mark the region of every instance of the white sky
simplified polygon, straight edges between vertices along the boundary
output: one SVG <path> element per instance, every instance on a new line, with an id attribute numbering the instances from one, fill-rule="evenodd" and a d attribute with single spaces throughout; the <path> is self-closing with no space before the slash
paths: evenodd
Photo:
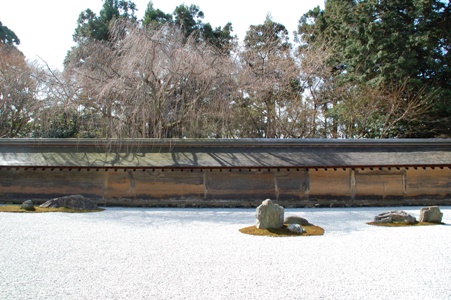
<path id="1" fill-rule="evenodd" d="M 104 0 L 0 0 L 0 20 L 3 24 L 16 33 L 21 42 L 19 48 L 29 60 L 34 60 L 40 57 L 53 67 L 61 68 L 66 53 L 73 45 L 72 36 L 76 27 L 76 21 L 80 13 L 89 7 L 98 15 Z M 234 30 L 233 34 L 237 35 L 242 40 L 249 26 L 262 24 L 269 12 L 272 16 L 274 21 L 285 25 L 290 33 L 296 30 L 298 21 L 305 12 L 319 5 L 324 6 L 324 0 L 230 0 L 226 1 L 200 0 L 187 1 L 181 0 L 153 0 L 154 8 L 159 9 L 166 13 L 172 13 L 177 6 L 183 4 L 189 5 L 196 4 L 205 14 L 204 23 L 210 22 L 212 27 L 223 26 L 228 22 L 232 22 Z M 137 16 L 141 19 L 150 0 L 134 0 L 138 9 Z"/>

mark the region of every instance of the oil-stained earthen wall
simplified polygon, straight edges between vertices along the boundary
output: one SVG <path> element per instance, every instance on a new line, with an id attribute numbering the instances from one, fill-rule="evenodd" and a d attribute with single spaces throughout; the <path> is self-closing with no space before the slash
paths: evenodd
<path id="1" fill-rule="evenodd" d="M 72 194 L 80 194 L 98 201 L 99 205 L 153 206 L 255 206 L 268 197 L 288 207 L 363 205 L 405 205 L 430 204 L 451 205 L 451 168 L 445 168 L 352 168 L 267 169 L 148 169 L 100 169 L 0 168 L 0 203 L 19 203 L 30 198 L 39 203 L 54 197 Z"/>

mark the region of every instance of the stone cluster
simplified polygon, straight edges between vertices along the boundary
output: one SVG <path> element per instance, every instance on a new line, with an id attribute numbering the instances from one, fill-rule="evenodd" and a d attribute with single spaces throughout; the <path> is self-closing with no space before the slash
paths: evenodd
<path id="1" fill-rule="evenodd" d="M 304 233 L 305 229 L 301 226 L 307 226 L 312 225 L 305 219 L 301 217 L 297 216 L 289 216 L 284 219 L 284 208 L 281 206 L 272 202 L 270 199 L 267 199 L 262 202 L 262 204 L 256 208 L 256 216 L 257 220 L 256 227 L 262 229 L 280 228 L 287 224 L 287 229 L 293 232 L 298 233 Z"/>
<path id="2" fill-rule="evenodd" d="M 399 211 L 391 210 L 393 211 L 384 212 L 374 217 L 374 222 L 379 223 L 397 223 L 414 224 L 418 223 L 415 217 L 412 216 L 403 211 Z M 421 208 L 420 213 L 419 222 L 441 223 L 442 221 L 443 214 L 437 206 L 432 206 L 430 207 L 425 207 Z"/>
<path id="3" fill-rule="evenodd" d="M 374 217 L 374 222 L 379 223 L 400 223 L 413 224 L 417 223 L 417 220 L 412 216 L 403 211 L 402 211 L 390 210 L 392 211 L 384 212 Z"/>
<path id="4" fill-rule="evenodd" d="M 69 195 L 71 196 L 66 196 L 52 199 L 40 205 L 41 208 L 56 208 L 65 207 L 70 209 L 81 210 L 92 210 L 97 209 L 97 205 L 95 201 L 89 199 L 81 195 Z"/>

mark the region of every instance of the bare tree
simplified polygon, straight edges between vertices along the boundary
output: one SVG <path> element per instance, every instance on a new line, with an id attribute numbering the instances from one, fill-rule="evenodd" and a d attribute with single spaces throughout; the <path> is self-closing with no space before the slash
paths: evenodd
<path id="1" fill-rule="evenodd" d="M 103 128 L 100 136 L 111 138 L 123 138 L 203 137 L 222 136 L 226 133 L 229 104 L 234 94 L 233 65 L 230 58 L 211 46 L 191 39 L 185 40 L 180 30 L 172 26 L 166 26 L 159 29 L 143 28 L 135 24 L 117 21 L 113 29 L 111 42 L 92 41 L 81 45 L 72 53 L 68 69 L 76 78 L 83 89 L 78 104 L 96 115 L 102 123 L 98 125 Z"/>
<path id="2" fill-rule="evenodd" d="M 33 70 L 27 64 L 23 55 L 18 49 L 13 46 L 4 44 L 0 44 L 0 137 L 7 137 L 11 138 L 25 136 L 29 133 L 27 125 L 31 118 L 35 106 L 34 99 L 36 92 L 36 83 L 31 75 Z"/>
<path id="3" fill-rule="evenodd" d="M 428 116 L 431 109 L 434 92 L 426 93 L 424 89 L 419 93 L 413 93 L 408 91 L 406 84 L 407 79 L 404 84 L 400 86 L 388 87 L 376 87 L 369 85 L 361 85 L 348 89 L 345 94 L 329 113 L 337 120 L 339 127 L 339 133 L 342 138 L 379 138 L 400 137 L 409 136 L 409 129 L 411 124 L 417 124 L 418 127 L 424 122 L 428 120 Z M 404 136 L 399 135 L 402 131 Z"/>
<path id="4" fill-rule="evenodd" d="M 63 138 L 86 137 L 86 132 L 83 132 L 83 125 L 81 115 L 82 108 L 77 104 L 80 97 L 81 89 L 76 81 L 66 72 L 62 72 L 57 69 L 52 69 L 44 60 L 33 62 L 30 66 L 33 72 L 32 76 L 36 84 L 36 95 L 34 101 L 34 106 L 32 122 L 30 122 L 31 134 L 34 137 Z"/>
<path id="5" fill-rule="evenodd" d="M 325 138 L 333 137 L 334 120 L 330 118 L 329 111 L 339 99 L 343 97 L 343 92 L 346 88 L 338 88 L 333 75 L 333 70 L 327 65 L 333 54 L 328 46 L 324 44 L 317 47 L 305 46 L 301 44 L 298 47 L 296 54 L 297 61 L 300 67 L 300 82 L 303 92 L 303 110 L 302 129 L 303 137 L 312 138 L 324 137 Z"/>

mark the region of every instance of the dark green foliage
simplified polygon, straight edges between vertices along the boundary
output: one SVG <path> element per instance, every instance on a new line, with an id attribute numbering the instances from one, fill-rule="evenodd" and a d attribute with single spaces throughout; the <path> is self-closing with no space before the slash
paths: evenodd
<path id="1" fill-rule="evenodd" d="M 173 14 L 174 16 L 174 24 L 178 27 L 184 32 L 186 37 L 190 36 L 194 32 L 200 33 L 203 27 L 202 20 L 204 18 L 204 14 L 197 5 L 192 5 L 188 6 L 184 5 L 181 5 L 176 7 Z"/>
<path id="2" fill-rule="evenodd" d="M 263 24 L 257 25 L 251 25 L 247 32 L 244 40 L 246 48 L 251 49 L 266 49 L 266 51 L 272 52 L 283 51 L 287 50 L 291 46 L 288 42 L 288 32 L 284 25 L 273 21 L 269 14 Z"/>
<path id="3" fill-rule="evenodd" d="M 96 40 L 105 41 L 110 39 L 109 31 L 114 21 L 120 18 L 130 20 L 136 20 L 135 14 L 136 6 L 132 1 L 118 0 L 105 0 L 98 17 L 93 11 L 88 9 L 80 13 L 77 23 L 77 27 L 73 36 L 74 42 L 80 42 L 92 39 Z"/>
<path id="4" fill-rule="evenodd" d="M 3 25 L 1 21 L 0 22 L 0 42 L 1 44 L 14 45 L 12 44 L 18 45 L 20 44 L 20 40 L 19 39 L 13 31 L 8 28 L 8 27 Z"/>
<path id="5" fill-rule="evenodd" d="M 162 11 L 159 9 L 155 9 L 151 0 L 148 4 L 148 5 L 143 18 L 142 23 L 145 26 L 150 26 L 158 28 L 166 24 L 172 23 L 172 16 L 171 14 L 167 14 Z"/>
<path id="6" fill-rule="evenodd" d="M 402 0 L 379 1 L 375 0 L 358 1 L 354 0 L 327 0 L 323 11 L 317 8 L 307 13 L 300 19 L 299 32 L 305 47 L 330 47 L 334 54 L 327 63 L 338 87 L 347 84 L 355 86 L 364 85 L 373 87 L 373 92 L 385 93 L 389 90 L 398 90 L 402 87 L 406 94 L 412 95 L 414 99 L 424 98 L 433 101 L 429 114 L 420 121 L 410 122 L 405 118 L 407 127 L 393 134 L 397 136 L 413 136 L 424 137 L 450 134 L 451 102 L 449 95 L 451 90 L 450 47 L 450 30 L 451 26 L 450 11 L 450 1 Z M 404 101 L 411 101 L 406 97 Z"/>
<path id="7" fill-rule="evenodd" d="M 50 115 L 49 120 L 39 122 L 37 123 L 42 124 L 49 123 L 42 128 L 34 128 L 33 133 L 33 137 L 50 138 L 74 138 L 78 137 L 79 127 L 78 116 L 75 112 L 65 111 L 63 112 L 55 112 Z"/>
<path id="8" fill-rule="evenodd" d="M 204 13 L 200 10 L 199 6 L 193 5 L 188 6 L 183 4 L 176 7 L 172 15 L 165 13 L 159 9 L 155 9 L 152 2 L 149 2 L 143 18 L 142 23 L 145 26 L 149 26 L 152 28 L 159 28 L 164 25 L 173 25 L 180 29 L 184 34 L 186 39 L 192 37 L 199 42 L 207 42 L 221 50 L 229 51 L 232 47 L 234 38 L 232 35 L 233 28 L 230 22 L 223 27 L 215 27 L 214 30 L 210 23 L 203 23 Z"/>
<path id="9" fill-rule="evenodd" d="M 232 48 L 233 44 L 233 39 L 232 32 L 233 30 L 232 23 L 228 22 L 223 28 L 217 26 L 214 30 L 209 23 L 204 24 L 202 30 L 202 34 L 207 41 L 211 44 L 220 49 L 228 51 Z"/>

